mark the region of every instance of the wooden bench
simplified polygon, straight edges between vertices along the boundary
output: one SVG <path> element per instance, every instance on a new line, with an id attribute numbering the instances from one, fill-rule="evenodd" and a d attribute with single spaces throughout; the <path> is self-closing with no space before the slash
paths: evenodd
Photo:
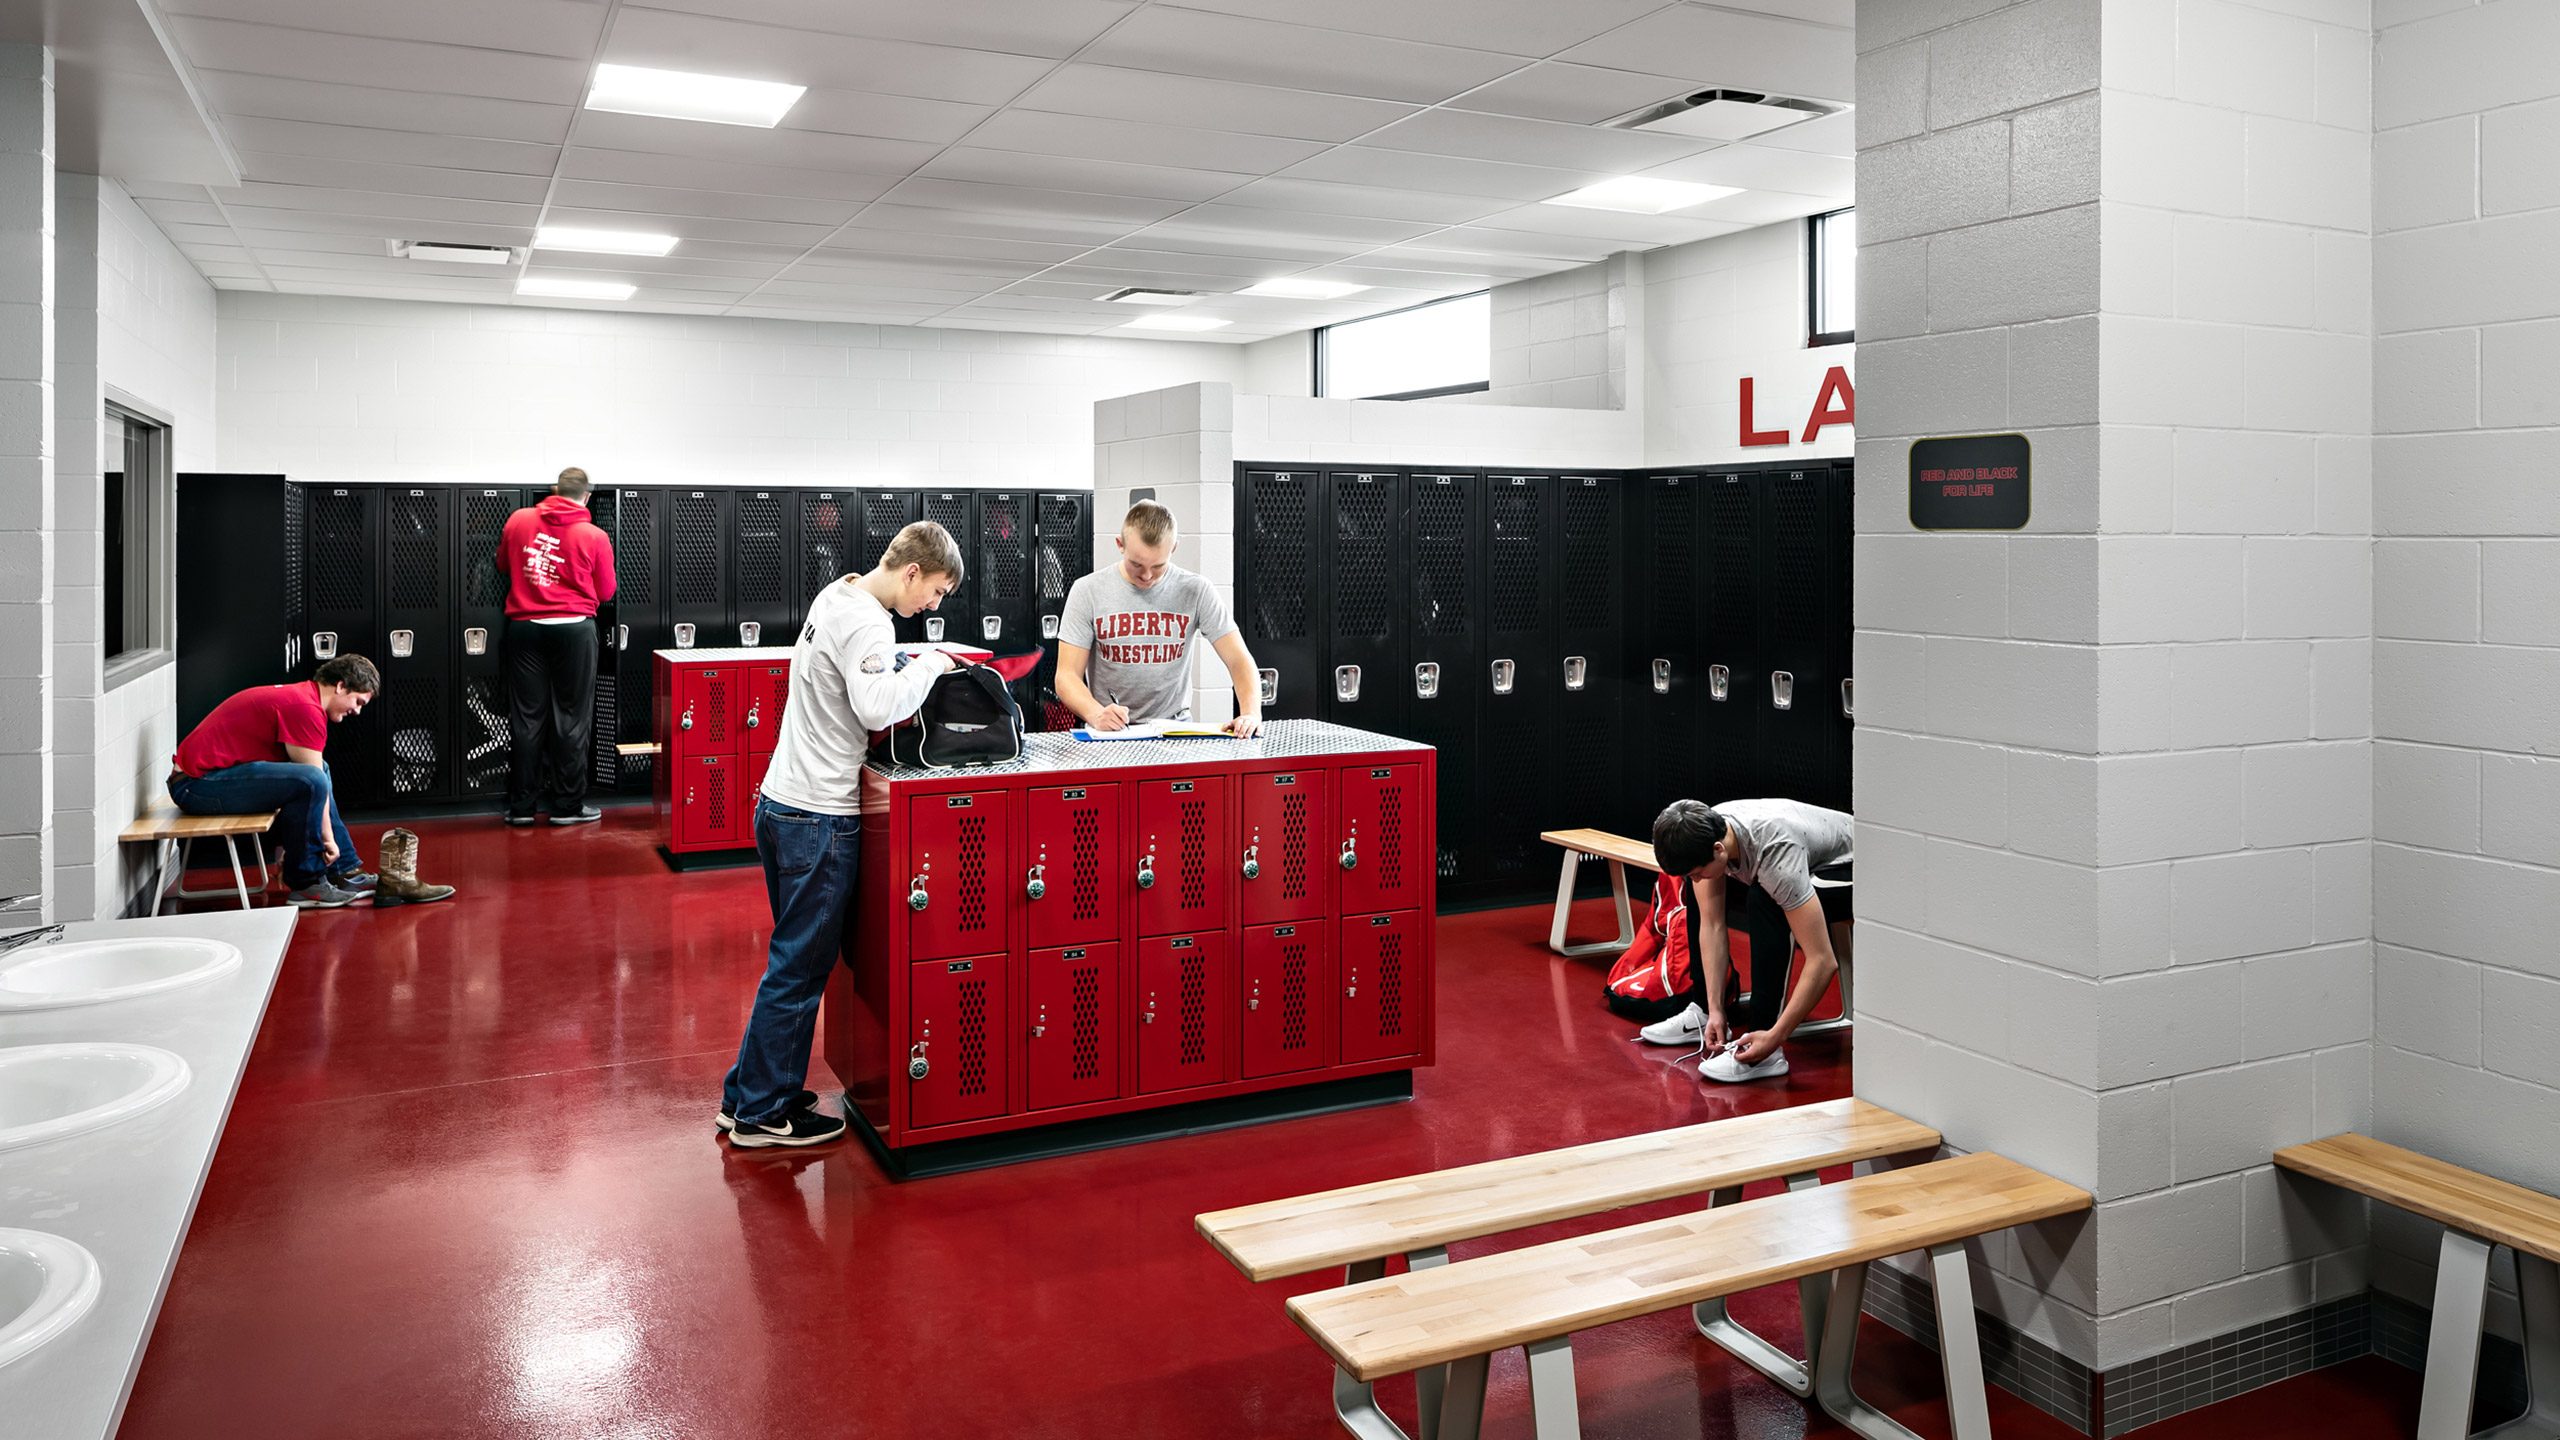
<path id="1" fill-rule="evenodd" d="M 640 742 L 619 742 L 616 747 L 618 756 L 623 757 L 655 756 L 661 752 L 661 746 L 655 741 L 642 741 Z"/>
<path id="2" fill-rule="evenodd" d="M 2468 1434 L 2493 1246 L 2507 1245 L 2515 1252 L 2531 1404 L 2525 1416 L 2479 1435 L 2547 1438 L 2560 1433 L 2560 1200 L 2351 1132 L 2274 1152 L 2275 1164 L 2433 1219 L 2446 1227 L 2442 1238 L 2417 1433 L 2418 1440 L 2461 1440 Z"/>
<path id="3" fill-rule="evenodd" d="M 1824 1410 L 1867 1440 L 1915 1440 L 1910 1431 L 1856 1397 L 1850 1379 L 1868 1263 L 1895 1254 L 1924 1249 L 1930 1256 L 1952 1427 L 1956 1440 L 1989 1440 L 1988 1416 L 1964 1240 L 2092 1206 L 2090 1194 L 1987 1152 L 1854 1178 L 1810 1193 L 1792 1193 L 1292 1297 L 1286 1310 L 1348 1376 L 1368 1385 L 1389 1375 L 1450 1367 L 1430 1440 L 1477 1440 L 1491 1354 L 1518 1345 L 1526 1350 L 1536 1437 L 1559 1440 L 1579 1435 L 1570 1337 L 1581 1331 L 1788 1280 L 1829 1280 L 1828 1308 L 1841 1322 L 1822 1326 L 1813 1369 L 1813 1394 Z"/>
<path id="4" fill-rule="evenodd" d="M 1194 1228 L 1247 1277 L 1258 1282 L 1342 1264 L 1347 1285 L 1381 1278 L 1389 1256 L 1404 1255 L 1410 1271 L 1445 1265 L 1450 1243 L 1669 1198 L 1706 1193 L 1711 1208 L 1737 1204 L 1747 1183 L 1781 1177 L 1791 1191 L 1813 1187 L 1822 1168 L 1938 1147 L 1937 1131 L 1862 1101 L 1843 1098 L 1198 1215 Z M 1701 1300 L 1692 1316 L 1700 1332 L 1800 1397 L 1810 1393 L 1809 1367 L 1730 1318 L 1720 1296 Z M 1378 1408 L 1368 1382 L 1337 1370 L 1334 1404 L 1346 1427 L 1365 1440 L 1397 1440 L 1403 1432 Z M 1822 1325 L 1827 1283 L 1809 1279 L 1799 1286 L 1809 1359 Z M 1421 1376 L 1426 1433 L 1432 1428 L 1441 1376 Z"/>
<path id="5" fill-rule="evenodd" d="M 241 909 L 251 909 L 253 891 L 246 883 L 237 844 L 242 835 L 262 835 L 271 828 L 279 812 L 194 816 L 182 812 L 164 795 L 154 800 L 141 816 L 124 828 L 118 839 L 124 843 L 153 843 L 159 846 L 154 894 L 154 914 L 168 891 L 169 867 L 173 854 L 178 864 L 178 898 L 210 898 L 226 893 L 217 889 L 190 891 L 184 887 L 185 858 L 193 841 L 222 838 L 229 856 Z M 263 845 L 252 845 L 261 879 L 256 893 L 263 893 L 271 883 Z"/>

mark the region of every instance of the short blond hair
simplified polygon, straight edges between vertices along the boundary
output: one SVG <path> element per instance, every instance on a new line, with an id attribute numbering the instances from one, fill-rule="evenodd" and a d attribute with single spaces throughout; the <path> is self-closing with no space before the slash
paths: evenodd
<path id="1" fill-rule="evenodd" d="M 910 564 L 919 566 L 922 575 L 948 574 L 956 587 L 964 578 L 965 570 L 961 548 L 945 528 L 933 521 L 917 521 L 906 526 L 897 534 L 881 557 L 880 567 L 891 572 L 901 571 Z"/>
<path id="2" fill-rule="evenodd" d="M 1137 502 L 1127 511 L 1121 528 L 1124 534 L 1133 533 L 1141 542 L 1151 545 L 1162 545 L 1174 539 L 1179 531 L 1173 511 L 1158 502 L 1146 500 Z"/>

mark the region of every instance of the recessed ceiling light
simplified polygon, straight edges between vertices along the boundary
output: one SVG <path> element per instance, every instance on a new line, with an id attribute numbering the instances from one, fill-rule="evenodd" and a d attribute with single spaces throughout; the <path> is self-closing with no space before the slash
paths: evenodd
<path id="1" fill-rule="evenodd" d="M 1547 204 L 1652 215 L 1683 209 L 1740 192 L 1739 187 L 1711 185 L 1628 176 L 1613 179 L 1549 199 Z"/>
<path id="2" fill-rule="evenodd" d="M 520 280 L 516 291 L 518 295 L 603 300 L 626 300 L 635 292 L 636 286 L 625 283 L 534 277 L 527 277 Z"/>
<path id="3" fill-rule="evenodd" d="M 533 248 L 542 249 L 660 257 L 669 253 L 678 241 L 675 236 L 543 225 L 537 231 Z"/>
<path id="4" fill-rule="evenodd" d="M 1260 282 L 1236 293 L 1249 296 L 1319 300 L 1338 299 L 1373 288 L 1365 285 L 1296 278 L 1282 278 Z"/>
<path id="5" fill-rule="evenodd" d="M 805 86 L 622 65 L 598 64 L 586 107 L 606 111 L 766 128 L 773 128 L 805 92 Z"/>
<path id="6" fill-rule="evenodd" d="M 1131 328 L 1176 331 L 1205 331 L 1228 326 L 1231 321 L 1206 317 L 1171 314 L 1159 314 L 1140 317 L 1117 328 Z"/>
<path id="7" fill-rule="evenodd" d="M 1181 291 L 1140 287 L 1125 287 L 1098 297 L 1101 301 L 1150 306 L 1185 306 L 1198 298 L 1199 292 Z"/>
<path id="8" fill-rule="evenodd" d="M 518 257 L 514 247 L 410 241 L 393 243 L 394 255 L 421 261 L 484 264 L 510 264 Z"/>
<path id="9" fill-rule="evenodd" d="M 1610 122 L 1611 127 L 1729 141 L 1735 141 L 1845 110 L 1847 106 L 1740 90 L 1720 89 L 1698 92 Z"/>

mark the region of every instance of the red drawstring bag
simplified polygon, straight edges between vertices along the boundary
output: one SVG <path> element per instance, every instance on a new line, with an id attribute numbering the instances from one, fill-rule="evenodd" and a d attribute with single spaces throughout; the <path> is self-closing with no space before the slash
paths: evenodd
<path id="1" fill-rule="evenodd" d="M 1646 1025 L 1678 1015 L 1689 1005 L 1697 956 L 1682 880 L 1667 874 L 1658 878 L 1649 913 L 1638 927 L 1633 943 L 1613 964 L 1604 989 L 1605 1002 L 1614 1015 Z"/>

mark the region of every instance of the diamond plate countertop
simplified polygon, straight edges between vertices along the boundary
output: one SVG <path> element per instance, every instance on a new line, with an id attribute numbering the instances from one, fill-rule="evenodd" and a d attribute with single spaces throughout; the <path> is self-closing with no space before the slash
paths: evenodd
<path id="1" fill-rule="evenodd" d="M 1346 754 L 1431 751 L 1432 746 L 1315 720 L 1268 721 L 1254 740 L 1195 738 L 1101 742 L 1080 741 L 1065 733 L 1037 733 L 1025 736 L 1025 753 L 1020 760 L 989 765 L 944 769 L 871 761 L 867 769 L 892 782 L 970 775 L 1007 775 L 1169 765 L 1273 761 Z"/>

